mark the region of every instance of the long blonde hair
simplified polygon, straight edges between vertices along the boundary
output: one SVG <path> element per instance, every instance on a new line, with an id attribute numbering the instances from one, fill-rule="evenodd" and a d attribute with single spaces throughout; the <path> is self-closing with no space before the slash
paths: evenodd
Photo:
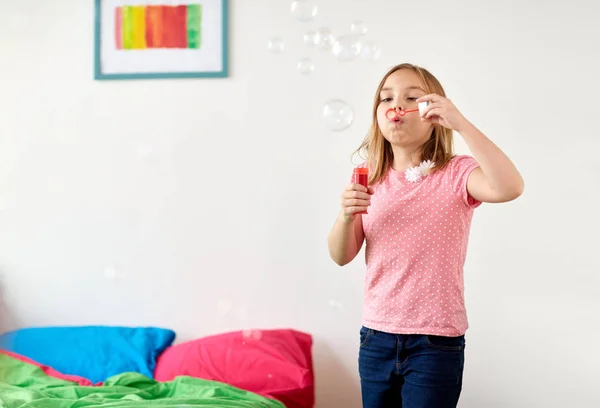
<path id="1" fill-rule="evenodd" d="M 395 66 L 386 73 L 380 82 L 375 95 L 372 114 L 372 122 L 369 132 L 360 146 L 354 153 L 365 152 L 367 164 L 369 168 L 369 185 L 375 184 L 383 179 L 393 163 L 393 153 L 391 143 L 385 139 L 377 122 L 377 109 L 380 102 L 380 94 L 387 78 L 396 71 L 403 69 L 409 69 L 418 74 L 427 93 L 436 93 L 445 98 L 445 92 L 440 82 L 427 69 L 408 63 L 404 63 Z M 421 146 L 420 151 L 422 160 L 430 160 L 436 164 L 431 170 L 433 172 L 443 168 L 454 155 L 453 150 L 453 131 L 438 124 L 434 124 L 431 137 Z"/>

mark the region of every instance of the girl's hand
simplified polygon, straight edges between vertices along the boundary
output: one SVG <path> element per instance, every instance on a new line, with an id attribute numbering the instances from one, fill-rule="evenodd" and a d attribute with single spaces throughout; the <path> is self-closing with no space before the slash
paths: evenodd
<path id="1" fill-rule="evenodd" d="M 429 94 L 417 99 L 417 103 L 425 102 L 429 101 L 430 103 L 424 110 L 421 116 L 421 120 L 431 123 L 439 124 L 445 127 L 453 130 L 459 132 L 463 129 L 468 122 L 467 120 L 454 105 L 450 99 L 441 96 L 437 94 Z"/>
<path id="2" fill-rule="evenodd" d="M 367 188 L 360 184 L 350 183 L 344 190 L 341 197 L 342 214 L 346 220 L 353 220 L 355 214 L 360 212 L 367 211 L 367 209 L 370 205 L 371 199 L 371 195 L 374 193 L 371 187 Z"/>

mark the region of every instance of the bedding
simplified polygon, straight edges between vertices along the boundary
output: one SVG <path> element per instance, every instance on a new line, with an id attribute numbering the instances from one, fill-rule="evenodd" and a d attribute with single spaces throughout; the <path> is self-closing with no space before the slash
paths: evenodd
<path id="1" fill-rule="evenodd" d="M 312 338 L 309 334 L 289 329 L 238 331 L 214 335 L 171 346 L 162 353 L 157 362 L 154 378 L 160 381 L 168 381 L 182 375 L 223 382 L 261 395 L 279 400 L 288 408 L 310 408 L 314 406 L 314 376 L 312 362 Z"/>
<path id="2" fill-rule="evenodd" d="M 286 408 L 282 403 L 223 383 L 185 376 L 178 377 L 168 382 L 161 383 L 139 373 L 129 372 L 110 377 L 100 386 L 81 386 L 74 382 L 49 376 L 40 367 L 4 353 L 0 353 L 0 407 L 5 408 L 81 408 L 89 407 L 104 408 L 162 407 L 243 408 Z"/>
<path id="3" fill-rule="evenodd" d="M 0 348 L 22 355 L 43 365 L 48 366 L 62 373 L 86 378 L 93 383 L 100 383 L 112 376 L 130 371 L 140 373 L 150 378 L 153 377 L 157 358 L 167 347 L 171 346 L 175 338 L 174 330 L 152 327 L 83 326 L 65 327 L 47 327 L 19 329 L 0 336 Z"/>
<path id="4" fill-rule="evenodd" d="M 61 373 L 57 371 L 51 367 L 40 364 L 24 356 L 14 353 L 9 352 L 4 350 L 0 350 L 0 355 L 4 354 L 15 359 L 29 364 L 38 367 L 48 376 L 65 380 L 84 386 L 93 386 L 92 382 L 85 378 L 77 376 L 71 375 L 66 375 Z M 101 385 L 100 383 L 95 385 Z M 0 371 L 2 368 L 0 366 Z"/>
<path id="5" fill-rule="evenodd" d="M 189 380 L 181 380 L 182 377 L 206 381 L 201 388 L 208 389 L 207 384 L 219 384 L 212 392 L 221 393 L 224 385 L 282 403 L 287 408 L 313 408 L 315 403 L 314 378 L 312 356 L 312 335 L 290 329 L 238 331 L 207 336 L 175 345 L 171 344 L 174 333 L 168 330 L 163 331 L 167 336 L 157 336 L 155 341 L 150 334 L 155 329 L 102 327 L 86 326 L 82 327 L 23 329 L 0 336 L 0 355 L 5 363 L 18 361 L 37 369 L 47 377 L 69 382 L 69 386 L 110 387 L 117 383 L 121 386 L 129 381 L 146 385 L 150 379 L 159 389 L 158 383 L 170 383 L 177 389 L 186 388 L 180 382 L 187 384 Z M 170 403 L 163 399 L 151 405 L 162 406 Z M 118 396 L 120 405 L 120 398 L 129 399 L 138 394 L 134 393 L 126 397 Z M 135 373 L 143 375 L 143 380 L 135 380 Z M 33 389 L 19 390 L 24 396 Z M 114 344 L 109 344 L 109 338 L 116 336 Z M 104 402 L 94 401 L 95 406 L 103 406 Z M 83 406 L 78 399 L 73 408 Z M 92 333 L 99 334 L 94 340 L 89 337 Z M 73 348 L 72 354 L 66 349 L 69 345 Z M 0 404 L 0 408 L 7 408 L 7 404 Z M 0 367 L 5 373 L 8 368 Z M 60 339 L 60 333 L 67 335 Z M 28 396 L 27 402 L 34 397 Z M 38 408 L 32 405 L 27 408 Z"/>

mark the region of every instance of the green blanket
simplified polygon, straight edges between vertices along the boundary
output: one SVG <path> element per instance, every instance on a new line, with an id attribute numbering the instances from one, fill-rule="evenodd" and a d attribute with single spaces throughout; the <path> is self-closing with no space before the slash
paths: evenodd
<path id="1" fill-rule="evenodd" d="M 89 387 L 47 376 L 40 368 L 0 353 L 0 408 L 69 408 L 92 407 L 98 408 L 161 407 L 191 408 L 196 407 L 227 408 L 286 408 L 280 402 L 221 383 L 183 376 L 168 382 L 159 383 L 139 373 L 124 373 L 110 378 L 101 386 Z"/>

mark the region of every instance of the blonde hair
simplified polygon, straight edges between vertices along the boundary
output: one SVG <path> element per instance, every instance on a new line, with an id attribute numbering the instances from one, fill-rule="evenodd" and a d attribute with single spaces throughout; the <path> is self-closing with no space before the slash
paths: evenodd
<path id="1" fill-rule="evenodd" d="M 383 179 L 393 163 L 393 153 L 391 143 L 385 139 L 377 122 L 377 109 L 380 102 L 380 94 L 387 78 L 395 72 L 402 69 L 410 69 L 418 75 L 427 93 L 436 93 L 445 98 L 445 92 L 440 82 L 427 69 L 408 63 L 404 63 L 395 66 L 388 71 L 381 80 L 375 95 L 372 114 L 372 122 L 369 132 L 360 146 L 354 153 L 366 152 L 366 159 L 369 170 L 369 185 L 375 184 Z M 453 130 L 434 123 L 431 137 L 420 147 L 420 151 L 422 160 L 430 160 L 435 163 L 432 172 L 442 169 L 454 155 L 453 150 Z"/>

